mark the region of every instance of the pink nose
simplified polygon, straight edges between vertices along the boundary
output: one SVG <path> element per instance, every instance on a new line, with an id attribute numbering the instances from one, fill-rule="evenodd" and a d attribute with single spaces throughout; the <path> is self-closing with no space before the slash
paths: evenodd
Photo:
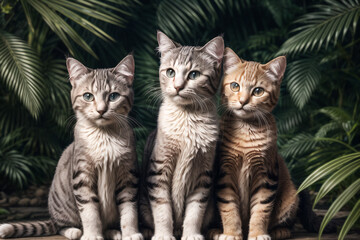
<path id="1" fill-rule="evenodd" d="M 174 86 L 175 90 L 176 88 L 177 93 L 180 93 L 178 92 L 184 88 L 179 86 L 178 86 Z"/>
<path id="2" fill-rule="evenodd" d="M 105 110 L 97 110 L 98 113 L 102 116 L 104 114 Z"/>

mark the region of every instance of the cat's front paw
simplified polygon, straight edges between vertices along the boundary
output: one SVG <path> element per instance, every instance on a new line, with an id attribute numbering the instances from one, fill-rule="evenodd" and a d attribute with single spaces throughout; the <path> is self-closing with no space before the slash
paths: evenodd
<path id="1" fill-rule="evenodd" d="M 104 237 L 102 235 L 92 234 L 85 234 L 79 239 L 82 240 L 104 240 Z"/>
<path id="2" fill-rule="evenodd" d="M 108 229 L 110 230 L 106 230 L 105 233 L 105 238 L 111 240 L 121 240 L 122 238 L 121 232 L 118 230 L 112 229 Z"/>
<path id="3" fill-rule="evenodd" d="M 123 240 L 144 240 L 144 238 L 142 234 L 140 233 L 136 233 L 134 234 L 133 234 L 129 236 L 123 238 Z"/>
<path id="4" fill-rule="evenodd" d="M 187 236 L 183 236 L 182 235 L 181 240 L 205 240 L 204 236 L 200 234 L 195 234 Z"/>
<path id="5" fill-rule="evenodd" d="M 247 239 L 252 240 L 271 240 L 271 237 L 269 235 L 265 234 L 263 235 L 259 235 L 255 237 L 250 237 Z"/>
<path id="6" fill-rule="evenodd" d="M 152 240 L 176 240 L 176 238 L 174 236 L 170 235 L 154 235 L 152 238 Z"/>
<path id="7" fill-rule="evenodd" d="M 233 235 L 219 234 L 215 234 L 213 238 L 213 240 L 241 240 L 243 239 L 241 235 L 235 235 L 237 236 Z"/>

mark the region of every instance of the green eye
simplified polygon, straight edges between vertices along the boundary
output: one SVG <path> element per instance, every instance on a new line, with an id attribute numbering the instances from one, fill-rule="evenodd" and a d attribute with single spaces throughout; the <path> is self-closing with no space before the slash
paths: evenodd
<path id="1" fill-rule="evenodd" d="M 89 93 L 85 93 L 83 96 L 83 99 L 88 102 L 90 102 L 94 100 L 94 98 L 93 94 Z"/>
<path id="2" fill-rule="evenodd" d="M 200 75 L 200 72 L 198 71 L 191 71 L 188 76 L 189 79 L 193 80 L 197 79 Z"/>
<path id="3" fill-rule="evenodd" d="M 233 81 L 230 85 L 230 89 L 234 92 L 238 92 L 240 89 L 240 87 L 238 83 L 234 82 Z"/>
<path id="4" fill-rule="evenodd" d="M 175 71 L 173 69 L 169 68 L 170 69 L 167 69 L 166 73 L 167 77 L 171 78 L 175 77 Z"/>
<path id="5" fill-rule="evenodd" d="M 264 89 L 260 87 L 258 87 L 253 90 L 253 94 L 254 96 L 258 96 L 258 97 L 263 95 L 264 93 Z"/>
<path id="6" fill-rule="evenodd" d="M 117 100 L 118 98 L 119 100 L 120 94 L 116 92 L 112 93 L 109 95 L 109 101 L 111 101 L 112 102 Z"/>

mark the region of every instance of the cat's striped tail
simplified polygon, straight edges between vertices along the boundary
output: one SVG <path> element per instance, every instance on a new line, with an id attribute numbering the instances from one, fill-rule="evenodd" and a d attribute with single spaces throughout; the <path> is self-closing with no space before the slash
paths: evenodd
<path id="1" fill-rule="evenodd" d="M 51 220 L 48 220 L 44 221 L 22 222 L 8 223 L 0 224 L 0 238 L 15 238 L 22 237 L 39 236 L 43 236 L 54 235 L 58 232 L 57 231 L 55 226 Z"/>

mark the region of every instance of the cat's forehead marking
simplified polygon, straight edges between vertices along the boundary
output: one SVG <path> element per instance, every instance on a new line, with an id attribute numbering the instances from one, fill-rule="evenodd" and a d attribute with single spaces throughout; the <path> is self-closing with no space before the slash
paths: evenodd
<path id="1" fill-rule="evenodd" d="M 186 46 L 183 47 L 182 46 L 176 58 L 176 64 L 180 65 L 187 65 L 188 62 L 191 62 L 192 58 L 193 51 L 194 47 Z"/>
<path id="2" fill-rule="evenodd" d="M 109 71 L 105 70 L 99 69 L 101 70 L 94 70 L 93 75 L 93 79 L 92 88 L 94 92 L 99 91 L 110 91 L 109 79 L 108 72 Z"/>
<path id="3" fill-rule="evenodd" d="M 258 69 L 259 63 L 253 62 L 248 62 L 246 66 L 245 67 L 245 76 L 246 74 L 245 80 L 251 84 L 255 84 L 257 80 L 256 74 Z"/>

